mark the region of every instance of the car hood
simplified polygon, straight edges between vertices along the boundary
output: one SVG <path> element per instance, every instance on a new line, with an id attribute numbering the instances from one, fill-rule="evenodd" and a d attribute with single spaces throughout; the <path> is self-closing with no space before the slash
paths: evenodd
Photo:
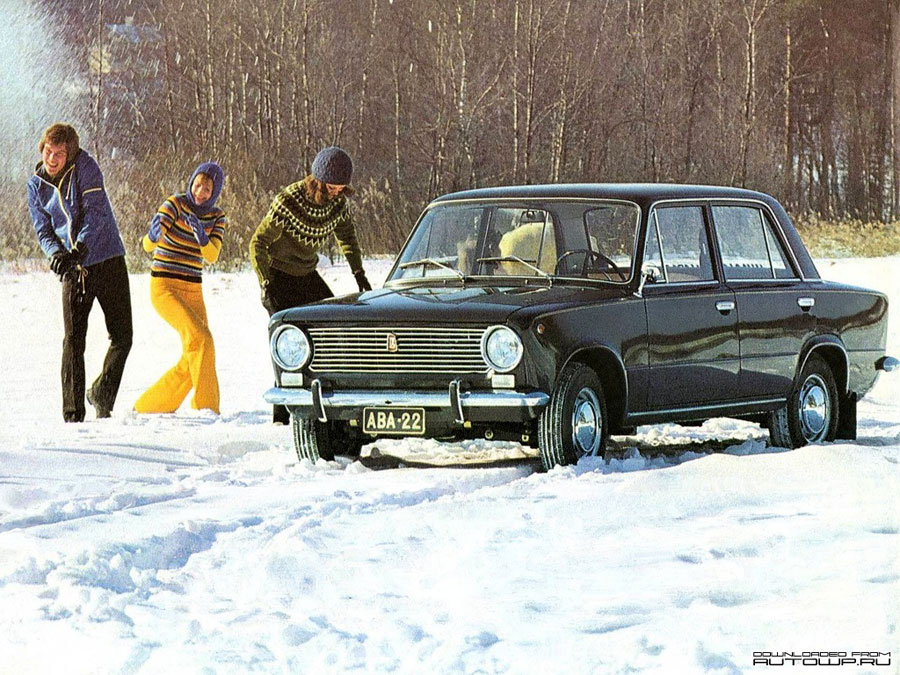
<path id="1" fill-rule="evenodd" d="M 401 288 L 387 288 L 325 300 L 314 304 L 288 309 L 276 316 L 281 319 L 293 323 L 337 323 L 352 322 L 356 324 L 411 323 L 433 324 L 438 323 L 470 323 L 481 324 L 506 322 L 513 314 L 524 313 L 530 317 L 565 307 L 622 298 L 629 294 L 625 287 L 562 285 L 551 286 L 421 286 Z"/>

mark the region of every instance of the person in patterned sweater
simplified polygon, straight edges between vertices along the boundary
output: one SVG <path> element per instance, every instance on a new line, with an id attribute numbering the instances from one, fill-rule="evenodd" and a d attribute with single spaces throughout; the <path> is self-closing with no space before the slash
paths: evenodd
<path id="1" fill-rule="evenodd" d="M 348 201 L 353 192 L 350 184 L 353 168 L 352 160 L 342 148 L 332 146 L 319 151 L 313 162 L 310 175 L 284 188 L 275 198 L 268 212 L 252 236 L 249 247 L 251 261 L 259 279 L 262 303 L 270 316 L 280 310 L 333 297 L 331 290 L 316 270 L 319 252 L 333 234 L 336 238 L 356 280 L 360 293 L 372 289 L 365 272 Z M 275 405 L 274 418 L 275 423 L 287 423 L 289 419 L 287 409 Z"/>
<path id="2" fill-rule="evenodd" d="M 181 338 L 182 352 L 180 360 L 138 398 L 133 408 L 139 413 L 167 413 L 176 411 L 193 388 L 194 393 L 190 405 L 195 409 L 208 409 L 219 414 L 219 389 L 215 366 L 215 349 L 207 318 L 202 292 L 202 262 L 213 263 L 219 258 L 226 221 L 225 212 L 215 205 L 224 185 L 225 173 L 216 162 L 206 162 L 196 167 L 188 182 L 186 192 L 173 195 L 166 199 L 152 219 L 149 231 L 142 239 L 143 249 L 152 254 L 150 290 L 152 304 L 162 318 L 176 330 Z"/>

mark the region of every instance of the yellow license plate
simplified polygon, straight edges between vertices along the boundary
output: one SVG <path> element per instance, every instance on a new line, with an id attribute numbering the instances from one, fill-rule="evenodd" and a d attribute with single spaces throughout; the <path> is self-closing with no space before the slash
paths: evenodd
<path id="1" fill-rule="evenodd" d="M 363 409 L 363 432 L 372 435 L 385 435 L 389 434 L 404 435 L 423 435 L 425 431 L 425 413 L 423 408 L 404 408 L 394 407 L 388 408 L 368 407 Z"/>

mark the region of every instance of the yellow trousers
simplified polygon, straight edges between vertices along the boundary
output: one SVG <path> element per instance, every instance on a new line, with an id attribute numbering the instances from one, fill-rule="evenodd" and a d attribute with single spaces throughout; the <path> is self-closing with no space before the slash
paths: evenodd
<path id="1" fill-rule="evenodd" d="M 195 392 L 190 403 L 193 409 L 209 409 L 219 414 L 219 388 L 215 368 L 215 352 L 213 340 L 208 324 L 202 292 L 202 284 L 161 277 L 150 277 L 151 303 L 160 316 L 176 330 L 181 338 L 182 352 L 180 360 L 155 383 L 141 395 L 133 407 L 137 413 L 170 413 L 178 409 L 192 388 Z"/>

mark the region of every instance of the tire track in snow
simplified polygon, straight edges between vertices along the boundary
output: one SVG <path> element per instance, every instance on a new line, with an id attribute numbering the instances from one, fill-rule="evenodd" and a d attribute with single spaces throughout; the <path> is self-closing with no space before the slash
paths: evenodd
<path id="1" fill-rule="evenodd" d="M 115 494 L 109 497 L 70 500 L 50 503 L 40 514 L 0 522 L 0 533 L 16 530 L 56 524 L 101 515 L 108 515 L 125 510 L 192 497 L 196 494 L 195 488 L 184 488 L 171 493 L 154 495 L 136 495 L 132 493 Z"/>
<path id="2" fill-rule="evenodd" d="M 301 530 L 307 543 L 316 539 L 315 530 L 341 515 L 371 514 L 415 507 L 441 499 L 507 485 L 529 475 L 531 470 L 503 469 L 474 474 L 469 470 L 440 471 L 436 483 L 412 489 L 390 490 L 373 494 L 368 487 L 344 485 L 345 489 L 334 489 L 334 483 L 321 485 L 328 493 L 316 489 L 305 495 L 309 503 L 284 507 L 285 494 L 266 485 L 257 485 L 246 489 L 266 491 L 269 495 L 269 506 L 251 498 L 253 513 L 233 513 L 226 519 L 182 522 L 165 533 L 142 537 L 132 541 L 115 541 L 93 549 L 59 555 L 56 559 L 36 560 L 32 558 L 0 577 L 0 587 L 14 582 L 43 588 L 48 601 L 43 608 L 44 618 L 53 620 L 82 614 L 92 621 L 127 621 L 126 607 L 135 603 L 146 602 L 155 592 L 180 591 L 173 575 L 186 566 L 196 555 L 213 552 L 207 562 L 215 568 L 220 558 L 230 556 L 236 543 L 232 536 L 222 544 L 220 535 L 227 534 L 250 540 L 257 551 L 288 531 Z M 136 499 L 134 494 L 113 496 L 111 504 L 100 508 L 95 504 L 85 506 L 82 514 L 61 514 L 62 508 L 71 508 L 71 502 L 58 503 L 47 513 L 1 524 L 0 531 L 43 525 L 96 515 L 106 515 L 131 508 L 199 497 L 196 490 L 192 488 L 168 494 Z M 220 493 L 216 498 L 231 502 L 235 495 L 231 489 Z M 422 471 L 411 471 L 410 475 L 421 479 Z M 222 554 L 215 552 L 223 545 Z"/>
<path id="3" fill-rule="evenodd" d="M 92 455 L 152 464 L 186 468 L 207 467 L 207 462 L 175 459 L 174 456 L 186 454 L 182 449 L 137 443 L 94 443 L 99 448 L 120 448 L 133 449 L 140 452 L 131 453 L 122 451 L 113 451 L 50 445 L 35 445 L 28 448 L 37 452 L 49 452 L 66 453 L 82 455 Z M 165 453 L 165 456 L 147 456 L 148 452 Z"/>

